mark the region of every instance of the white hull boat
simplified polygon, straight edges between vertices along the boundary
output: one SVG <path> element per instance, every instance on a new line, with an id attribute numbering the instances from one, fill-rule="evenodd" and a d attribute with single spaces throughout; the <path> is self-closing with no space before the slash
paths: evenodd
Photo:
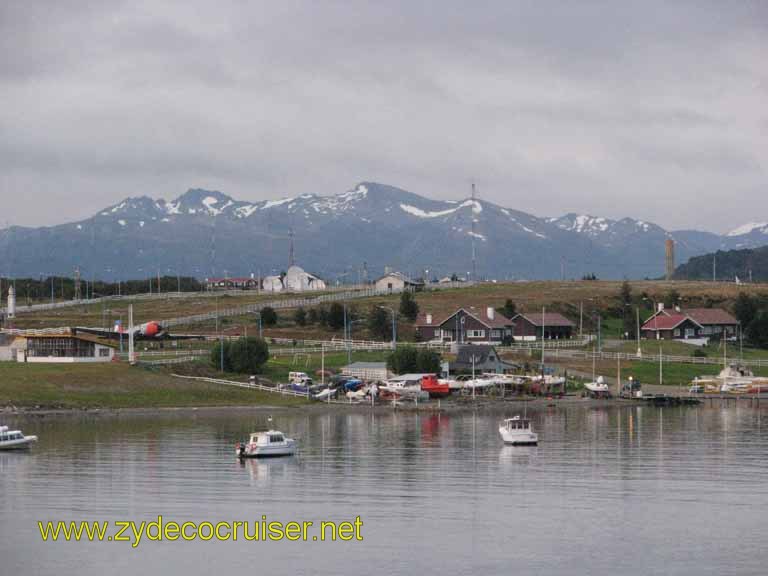
<path id="1" fill-rule="evenodd" d="M 609 393 L 609 387 L 604 381 L 603 377 L 599 376 L 596 381 L 590 382 L 584 384 L 586 390 L 593 394 L 600 395 L 604 395 Z"/>
<path id="2" fill-rule="evenodd" d="M 538 442 L 538 436 L 533 430 L 530 420 L 526 419 L 522 419 L 518 416 L 504 420 L 499 427 L 499 432 L 505 444 L 516 445 L 536 445 Z"/>
<path id="3" fill-rule="evenodd" d="M 296 444 L 294 440 L 290 438 L 286 438 L 282 432 L 272 430 L 267 431 L 251 433 L 249 443 L 238 443 L 235 449 L 236 455 L 240 458 L 249 458 L 272 457 L 289 456 L 294 454 L 296 450 Z"/>
<path id="4" fill-rule="evenodd" d="M 0 426 L 0 450 L 17 450 L 29 448 L 34 443 L 38 440 L 37 436 L 29 436 L 25 435 L 19 430 L 9 430 L 8 426 Z"/>

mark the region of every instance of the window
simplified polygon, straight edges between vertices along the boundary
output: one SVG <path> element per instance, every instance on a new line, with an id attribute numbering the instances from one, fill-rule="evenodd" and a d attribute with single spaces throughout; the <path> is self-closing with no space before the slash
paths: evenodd
<path id="1" fill-rule="evenodd" d="M 466 335 L 470 338 L 481 338 L 485 337 L 485 330 L 468 330 Z"/>
<path id="2" fill-rule="evenodd" d="M 99 351 L 99 357 L 103 357 L 101 358 L 108 357 L 110 356 L 109 348 L 100 348 Z"/>
<path id="3" fill-rule="evenodd" d="M 501 336 L 501 330 L 495 329 L 491 331 L 491 336 L 494 338 L 500 338 Z"/>
<path id="4" fill-rule="evenodd" d="M 675 329 L 674 332 L 674 337 L 679 337 L 680 335 L 680 329 Z"/>

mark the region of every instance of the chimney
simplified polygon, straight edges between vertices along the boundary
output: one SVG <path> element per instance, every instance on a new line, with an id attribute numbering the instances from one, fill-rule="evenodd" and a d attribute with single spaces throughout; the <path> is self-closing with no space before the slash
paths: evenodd
<path id="1" fill-rule="evenodd" d="M 384 274 L 385 276 L 388 275 L 392 273 L 392 269 L 391 266 L 385 266 L 384 269 Z"/>
<path id="2" fill-rule="evenodd" d="M 494 320 L 495 315 L 495 311 L 493 307 L 487 307 L 487 318 L 490 320 Z"/>
<path id="3" fill-rule="evenodd" d="M 657 312 L 660 312 L 664 310 L 664 306 L 665 307 L 663 302 L 658 302 L 657 305 Z"/>
<path id="4" fill-rule="evenodd" d="M 432 323 L 432 314 L 428 314 L 430 313 L 426 314 L 426 324 L 431 325 Z"/>

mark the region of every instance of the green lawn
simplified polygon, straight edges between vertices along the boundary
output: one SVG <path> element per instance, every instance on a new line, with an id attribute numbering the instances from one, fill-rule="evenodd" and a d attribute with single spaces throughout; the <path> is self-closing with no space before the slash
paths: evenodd
<path id="1" fill-rule="evenodd" d="M 697 376 L 717 375 L 722 369 L 722 365 L 715 365 L 711 364 L 701 365 L 678 363 L 666 363 L 662 365 L 663 383 L 670 385 L 688 385 Z M 659 364 L 654 362 L 633 362 L 627 366 L 622 366 L 622 379 L 631 376 L 638 378 L 642 384 L 659 384 Z M 753 369 L 757 376 L 768 376 L 768 368 Z"/>
<path id="2" fill-rule="evenodd" d="M 321 370 L 322 360 L 320 354 L 301 354 L 293 356 L 271 357 L 262 375 L 275 382 L 287 382 L 288 372 L 297 371 L 305 372 L 315 379 L 316 371 Z M 344 366 L 348 364 L 348 357 L 346 352 L 325 353 L 324 366 L 325 370 L 337 372 Z M 361 361 L 371 362 L 378 361 L 386 361 L 389 351 L 375 352 L 354 352 L 350 353 L 352 362 Z"/>
<path id="3" fill-rule="evenodd" d="M 703 351 L 710 358 L 723 358 L 723 349 L 720 343 L 713 343 L 707 346 L 700 347 L 687 344 L 679 341 L 667 340 L 658 341 L 654 340 L 641 340 L 641 348 L 644 355 L 658 355 L 660 342 L 664 355 L 683 356 L 692 356 L 696 350 Z M 743 347 L 743 359 L 768 359 L 768 350 Z M 731 342 L 727 344 L 727 357 L 734 360 L 740 358 L 741 352 L 739 344 Z M 633 340 L 622 343 L 618 350 L 629 353 L 635 353 L 637 349 L 637 342 Z"/>
<path id="4" fill-rule="evenodd" d="M 115 363 L 91 365 L 67 365 L 23 364 L 4 362 L 0 364 L 0 407 L 13 406 L 27 408 L 61 409 L 77 408 L 142 408 L 239 405 L 301 405 L 304 400 L 267 393 L 171 377 L 169 369 L 154 369 L 130 366 L 124 363 Z M 207 366 L 201 365 L 201 373 L 211 372 Z"/>

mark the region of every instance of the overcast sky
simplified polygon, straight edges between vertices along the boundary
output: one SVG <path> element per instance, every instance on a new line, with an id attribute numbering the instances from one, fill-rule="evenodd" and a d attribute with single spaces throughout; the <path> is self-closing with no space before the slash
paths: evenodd
<path id="1" fill-rule="evenodd" d="M 482 198 L 541 216 L 574 211 L 612 217 L 634 216 L 671 228 L 693 227 L 722 232 L 748 221 L 768 219 L 768 2 L 655 2 L 553 2 L 381 1 L 373 2 L 228 2 L 86 1 L 38 2 L 3 0 L 0 13 L 0 224 L 41 225 L 81 219 L 127 196 L 146 195 L 171 199 L 191 187 L 215 188 L 244 201 L 308 193 L 329 194 L 345 191 L 361 180 L 383 181 L 435 199 L 465 198 L 474 177 Z"/>

